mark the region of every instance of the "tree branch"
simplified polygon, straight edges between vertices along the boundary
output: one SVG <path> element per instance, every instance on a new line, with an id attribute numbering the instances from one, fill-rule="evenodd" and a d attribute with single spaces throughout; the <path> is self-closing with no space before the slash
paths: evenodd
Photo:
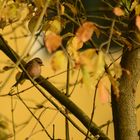
<path id="1" fill-rule="evenodd" d="M 57 88 L 44 78 L 45 77 L 40 76 L 40 77 L 36 79 L 36 82 L 41 86 L 47 91 L 57 100 L 63 105 L 78 119 L 86 128 L 90 130 L 91 133 L 95 136 L 99 135 L 99 139 L 97 140 L 109 140 L 109 139 L 101 130 L 97 125 L 93 122 L 90 124 L 90 118 L 73 102 L 63 93 L 58 90 Z M 16 53 L 8 44 L 3 38 L 0 34 L 0 50 L 1 50 L 15 63 L 17 63 L 20 59 L 20 58 Z M 23 66 L 25 66 L 25 61 L 21 60 L 19 64 L 19 66 L 24 72 Z M 45 94 L 42 95 L 45 97 Z M 89 123 L 90 125 L 90 129 L 89 127 Z"/>

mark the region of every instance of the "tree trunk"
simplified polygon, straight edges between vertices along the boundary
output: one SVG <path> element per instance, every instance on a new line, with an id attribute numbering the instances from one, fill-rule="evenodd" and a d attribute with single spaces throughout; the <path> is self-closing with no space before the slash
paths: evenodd
<path id="1" fill-rule="evenodd" d="M 120 91 L 120 95 L 119 99 L 116 99 L 116 98 L 112 92 L 112 107 L 114 126 L 115 140 L 138 140 L 137 126 L 136 119 L 136 115 L 135 96 L 135 92 L 137 87 L 138 81 L 140 77 L 140 48 L 136 48 L 136 47 L 130 51 L 126 50 L 128 51 L 124 52 L 122 57 L 121 64 L 122 68 L 126 69 L 124 70 L 129 70 L 131 74 L 129 75 L 124 71 L 123 70 L 123 74 L 120 80 L 119 79 L 120 88 L 119 86 Z"/>

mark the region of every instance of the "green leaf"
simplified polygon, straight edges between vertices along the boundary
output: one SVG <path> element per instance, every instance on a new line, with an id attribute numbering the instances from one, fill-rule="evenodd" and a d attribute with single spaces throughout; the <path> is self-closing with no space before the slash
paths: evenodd
<path id="1" fill-rule="evenodd" d="M 91 88 L 91 80 L 90 75 L 85 65 L 84 67 L 83 64 L 81 67 L 83 79 L 83 82 L 88 90 L 88 92 Z"/>
<path id="2" fill-rule="evenodd" d="M 30 32 L 33 33 L 35 27 L 37 23 L 39 16 L 33 16 L 30 21 L 29 20 L 28 27 Z"/>
<path id="3" fill-rule="evenodd" d="M 138 15 L 140 14 L 140 4 L 138 4 L 135 8 L 135 14 Z"/>
<path id="4" fill-rule="evenodd" d="M 121 2 L 124 7 L 126 10 L 124 10 L 128 13 L 131 9 L 131 1 L 129 0 L 122 0 Z"/>
<path id="5" fill-rule="evenodd" d="M 96 58 L 95 59 L 94 69 L 93 74 L 93 83 L 92 81 L 93 87 L 95 87 L 100 79 L 103 75 L 105 71 L 105 57 L 103 52 L 101 51 L 100 50 Z"/>

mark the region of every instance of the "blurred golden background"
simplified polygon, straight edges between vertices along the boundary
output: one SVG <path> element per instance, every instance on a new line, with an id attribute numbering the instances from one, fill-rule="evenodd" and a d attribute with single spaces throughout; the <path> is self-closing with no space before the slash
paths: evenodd
<path id="1" fill-rule="evenodd" d="M 12 118 L 12 113 L 17 132 L 16 135 L 16 140 L 25 140 L 27 137 L 31 140 L 36 140 L 40 139 L 45 140 L 49 139 L 47 135 L 42 131 L 40 124 L 36 121 L 28 110 L 19 99 L 15 96 L 1 96 L 1 95 L 8 94 L 11 89 L 11 87 L 15 82 L 15 76 L 19 69 L 12 69 L 8 71 L 2 71 L 2 68 L 12 63 L 7 56 L 0 51 L 0 57 L 1 55 L 0 64 L 0 71 L 1 69 L 0 78 L 0 82 L 8 80 L 4 87 L 0 92 L 0 115 L 5 116 L 8 121 L 8 132 L 13 133 L 12 122 L 11 124 Z M 27 90 L 20 94 L 22 98 L 35 115 L 39 117 L 41 113 L 40 121 L 45 125 L 50 135 L 54 134 L 53 133 L 53 125 L 55 125 L 55 138 L 65 139 L 65 120 L 64 116 L 42 96 L 35 87 L 30 88 L 32 89 Z M 14 29 L 14 25 L 6 27 L 4 30 L 1 30 L 1 34 L 3 34 L 8 43 L 18 54 L 22 54 L 23 51 L 27 45 L 29 41 L 29 37 L 22 37 L 29 34 L 28 30 L 24 27 Z M 90 116 L 91 114 L 93 102 L 93 95 L 87 91 L 87 90 L 83 85 L 79 84 L 80 85 L 76 85 L 74 92 L 70 98 L 86 113 Z M 110 102 L 106 103 L 102 103 L 98 94 L 97 94 L 95 114 L 93 121 L 99 126 L 108 122 L 112 120 L 111 106 Z M 42 68 L 42 75 L 45 77 L 50 77 L 60 72 L 60 71 L 55 73 L 52 69 L 49 60 L 49 56 L 45 49 L 40 49 L 42 50 L 37 51 L 33 57 L 38 56 L 43 60 L 44 65 Z M 60 88 L 65 87 L 66 79 L 66 71 L 65 73 L 55 76 L 49 79 L 56 87 Z M 70 140 L 83 140 L 85 137 L 70 124 Z M 29 81 L 25 81 L 24 85 L 19 86 L 19 91 L 21 91 L 32 85 Z M 113 140 L 113 125 L 112 122 L 109 126 L 108 136 Z M 36 42 L 32 49 L 30 53 L 31 57 L 38 48 L 40 43 Z M 140 104 L 140 93 L 139 95 L 140 87 L 137 91 L 136 105 Z M 140 128 L 140 111 L 138 108 L 137 113 L 138 130 Z M 76 123 L 85 130 L 84 126 L 71 114 L 70 115 Z M 71 81 L 73 84 L 76 79 L 77 73 L 75 73 L 71 79 Z M 37 106 L 43 104 L 47 109 L 38 109 Z M 106 132 L 107 126 L 102 129 Z M 50 97 L 49 93 L 45 93 Z M 17 91 L 16 87 L 14 90 Z M 64 107 L 59 104 L 62 108 Z M 13 109 L 13 114 L 12 112 Z"/>

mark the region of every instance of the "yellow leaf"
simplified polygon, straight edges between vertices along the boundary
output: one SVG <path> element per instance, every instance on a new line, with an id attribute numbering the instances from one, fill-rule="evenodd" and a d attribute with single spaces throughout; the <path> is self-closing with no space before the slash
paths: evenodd
<path id="1" fill-rule="evenodd" d="M 140 4 L 138 4 L 137 6 L 136 4 L 135 10 L 135 14 L 138 15 L 140 14 Z"/>
<path id="2" fill-rule="evenodd" d="M 80 41 L 82 40 L 79 40 L 76 36 L 74 37 L 73 37 L 68 41 L 67 46 L 68 50 L 72 50 L 68 53 L 74 52 L 72 51 L 77 51 L 79 49 L 83 47 L 83 42 Z"/>
<path id="3" fill-rule="evenodd" d="M 115 78 L 117 79 L 121 77 L 122 75 L 122 69 L 120 64 L 118 63 L 114 63 L 113 66 L 114 66 Z"/>
<path id="4" fill-rule="evenodd" d="M 12 22 L 20 19 L 21 15 L 20 9 L 21 11 L 20 7 L 21 6 L 16 3 L 10 3 L 12 4 L 7 4 L 5 7 L 0 9 L 0 19 L 3 19 L 9 22 Z"/>
<path id="5" fill-rule="evenodd" d="M 64 15 L 65 11 L 65 8 L 61 3 L 60 8 L 61 15 Z"/>
<path id="6" fill-rule="evenodd" d="M 43 8 L 45 3 L 45 0 L 34 0 L 34 2 L 37 8 Z"/>
<path id="7" fill-rule="evenodd" d="M 134 11 L 132 10 L 135 9 L 138 3 L 138 1 L 136 0 L 134 0 L 131 5 L 130 11 Z"/>
<path id="8" fill-rule="evenodd" d="M 95 87 L 100 79 L 103 75 L 105 71 L 105 60 L 104 53 L 101 51 L 99 51 L 97 56 L 96 57 L 94 61 L 95 61 L 95 63 L 93 69 L 94 69 L 93 72 L 93 78 L 92 76 L 93 80 L 92 79 L 93 82 L 93 87 Z"/>
<path id="9" fill-rule="evenodd" d="M 82 48 L 83 46 L 83 42 L 80 40 L 75 36 L 76 37 L 73 37 L 68 41 L 67 46 L 67 50 L 70 55 L 75 61 L 77 63 L 79 63 L 79 56 L 78 49 Z"/>
<path id="10" fill-rule="evenodd" d="M 66 68 L 67 60 L 63 51 L 56 51 L 58 52 L 54 53 L 51 59 L 51 66 L 54 71 L 61 70 L 59 69 Z"/>
<path id="11" fill-rule="evenodd" d="M 57 19 L 55 19 L 51 21 L 49 21 L 48 25 L 49 23 L 49 29 L 47 29 L 57 34 L 61 34 L 60 33 L 62 29 L 61 27 L 61 23 L 60 20 L 56 18 Z"/>
<path id="12" fill-rule="evenodd" d="M 93 69 L 92 63 L 93 59 L 94 55 L 95 57 L 96 51 L 95 49 L 87 49 L 79 53 L 80 64 L 83 65 L 84 65 L 89 68 L 92 69 Z"/>

